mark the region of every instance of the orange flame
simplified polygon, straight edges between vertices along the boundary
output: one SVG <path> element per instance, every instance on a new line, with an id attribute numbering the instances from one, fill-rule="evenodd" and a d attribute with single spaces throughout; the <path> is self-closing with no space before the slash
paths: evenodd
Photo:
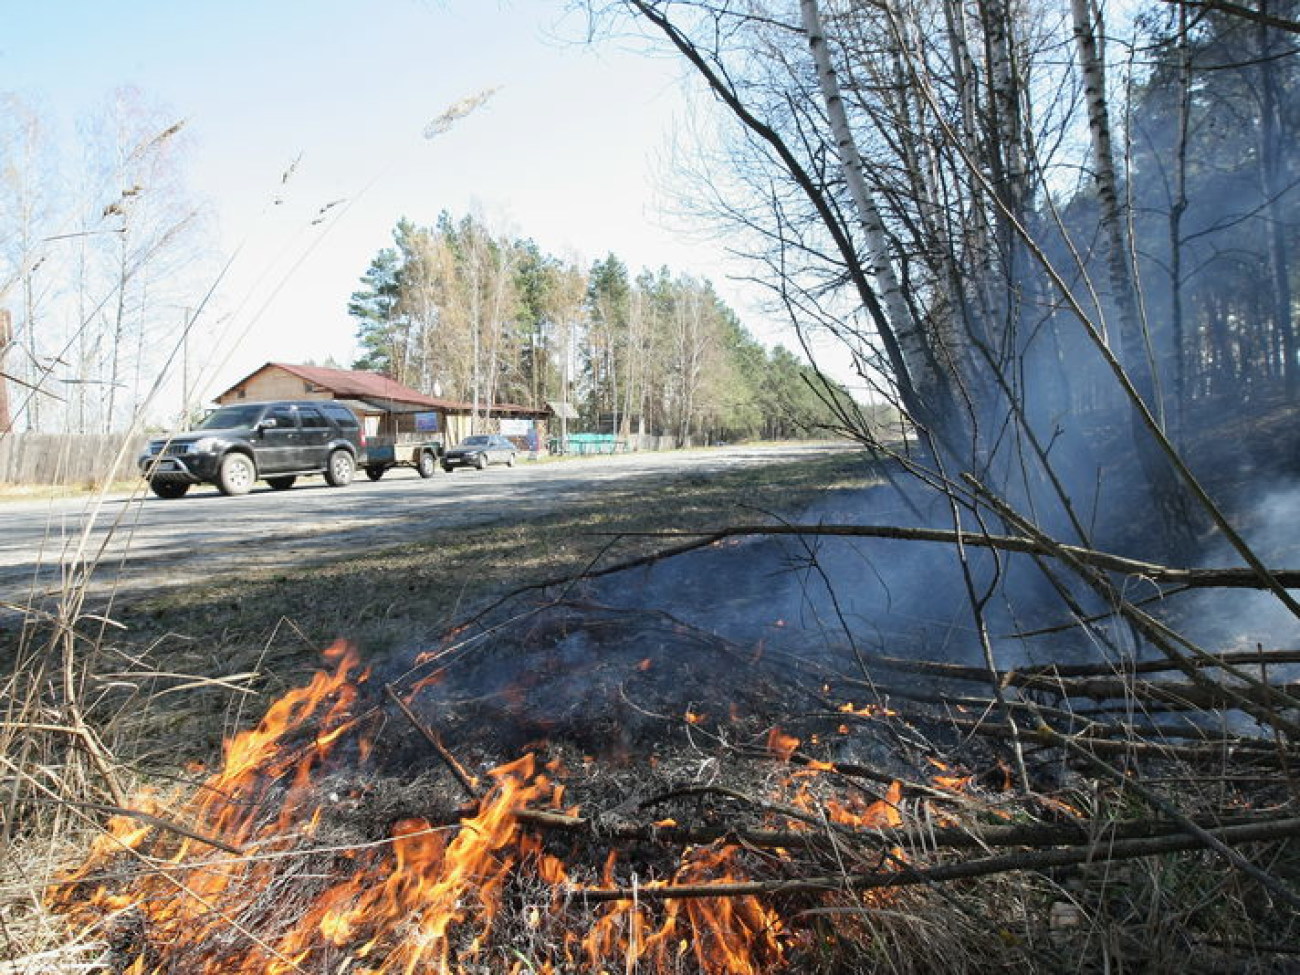
<path id="1" fill-rule="evenodd" d="M 616 900 L 582 908 L 582 891 L 592 883 L 595 869 L 578 876 L 519 822 L 521 808 L 564 808 L 564 768 L 557 759 L 542 766 L 532 753 L 488 772 L 490 787 L 472 814 L 448 825 L 410 816 L 393 824 L 386 839 L 335 849 L 326 839 L 318 776 L 330 756 L 365 759 L 373 716 L 360 704 L 368 675 L 351 648 L 340 643 L 326 653 L 333 666 L 275 702 L 257 726 L 230 739 L 222 768 L 189 797 L 139 796 L 137 810 L 184 825 L 194 836 L 173 836 L 141 818 L 116 817 L 80 867 L 63 877 L 50 901 L 79 929 L 124 941 L 122 971 L 135 975 L 192 972 L 201 975 L 282 975 L 347 971 L 351 975 L 413 975 L 418 973 L 622 971 L 652 974 L 697 971 L 706 975 L 756 975 L 781 969 L 796 937 L 773 907 L 756 896 L 708 897 L 706 885 L 746 880 L 742 850 L 726 844 L 686 848 L 669 874 L 641 881 L 610 852 L 599 878 L 605 888 L 704 887 L 703 896 L 656 901 Z M 901 787 L 896 781 L 880 801 L 824 799 L 821 806 L 835 822 L 870 827 L 901 825 Z M 771 753 L 788 761 L 801 742 L 773 728 L 767 741 Z M 508 904 L 518 929 L 530 932 L 527 953 L 513 947 L 501 919 Z M 199 835 L 237 853 L 219 853 Z M 654 825 L 668 829 L 677 822 L 664 818 Z"/>
<path id="2" fill-rule="evenodd" d="M 965 791 L 975 777 L 968 774 L 956 774 L 951 766 L 933 757 L 928 757 L 928 762 L 942 773 L 953 773 L 951 774 L 935 774 L 931 780 L 937 787 L 956 792 Z"/>
<path id="3" fill-rule="evenodd" d="M 861 717 L 877 718 L 886 717 L 895 717 L 899 713 L 894 710 L 878 704 L 868 704 L 856 707 L 852 702 L 847 702 L 838 708 L 839 713 L 850 714 Z"/>
<path id="4" fill-rule="evenodd" d="M 773 727 L 769 732 L 767 740 L 767 751 L 775 758 L 781 761 L 789 761 L 801 743 L 800 739 L 783 733 L 779 728 Z"/>
<path id="5" fill-rule="evenodd" d="M 826 806 L 833 822 L 864 828 L 896 828 L 902 826 L 903 822 L 901 811 L 902 793 L 901 783 L 896 780 L 888 788 L 884 797 L 869 803 L 856 796 L 845 802 L 833 799 L 827 800 Z"/>

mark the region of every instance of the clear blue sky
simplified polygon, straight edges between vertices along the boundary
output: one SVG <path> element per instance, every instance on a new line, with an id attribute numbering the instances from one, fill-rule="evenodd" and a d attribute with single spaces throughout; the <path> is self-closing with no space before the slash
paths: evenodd
<path id="1" fill-rule="evenodd" d="M 660 177 L 683 90 L 680 64 L 633 53 L 618 45 L 584 46 L 581 18 L 564 16 L 565 0 L 229 0 L 201 3 L 178 0 L 0 0 L 0 90 L 18 91 L 68 127 L 120 85 L 135 85 L 184 120 L 197 145 L 191 171 L 192 188 L 214 203 L 225 253 L 244 247 L 212 312 L 211 330 L 222 329 L 221 353 L 208 364 L 208 381 L 218 390 L 267 360 L 352 359 L 354 327 L 344 303 L 400 216 L 431 223 L 440 211 L 480 214 L 497 230 L 534 238 L 545 251 L 586 264 L 612 250 L 635 270 L 661 266 L 710 277 L 735 306 L 718 246 L 670 229 L 659 213 Z M 433 141 L 421 137 L 426 124 L 462 97 L 494 86 L 500 89 L 484 107 Z M 282 206 L 269 206 L 286 166 L 302 156 Z M 342 198 L 330 221 L 310 226 L 320 205 Z"/>

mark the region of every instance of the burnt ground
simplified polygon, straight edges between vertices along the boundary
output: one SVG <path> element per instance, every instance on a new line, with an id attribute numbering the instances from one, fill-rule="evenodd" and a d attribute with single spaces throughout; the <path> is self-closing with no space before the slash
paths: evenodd
<path id="1" fill-rule="evenodd" d="M 520 864 L 494 889 L 500 912 L 489 926 L 462 915 L 447 936 L 454 972 L 511 971 L 522 950 L 529 966 L 575 973 L 626 966 L 641 972 L 851 973 L 865 971 L 1088 971 L 1115 970 L 1289 972 L 1287 944 L 1298 918 L 1260 901 L 1205 854 L 1192 853 L 1189 872 L 1168 861 L 1169 875 L 1116 861 L 1092 847 L 1081 862 L 1032 867 L 1034 853 L 1055 856 L 1138 813 L 1121 784 L 1090 776 L 1050 748 L 1030 748 L 1031 793 L 1014 788 L 1011 748 L 993 713 L 962 722 L 952 704 L 886 699 L 828 669 L 829 657 L 731 641 L 655 609 L 619 609 L 571 597 L 458 632 L 417 658 L 379 660 L 344 711 L 305 721 L 282 739 L 282 753 L 308 755 L 329 737 L 329 756 L 313 762 L 311 785 L 284 771 L 225 796 L 259 826 L 240 840 L 284 867 L 250 873 L 253 890 L 237 887 L 223 896 L 216 937 L 184 938 L 162 921 L 118 919 L 110 930 L 121 968 L 144 955 L 176 972 L 214 961 L 238 971 L 260 950 L 249 939 L 288 927 L 333 887 L 382 863 L 367 852 L 414 828 L 474 833 L 480 798 L 509 781 L 550 783 L 519 812 L 519 832 L 495 847 L 494 859 Z M 668 968 L 619 943 L 596 965 L 567 941 L 612 923 L 603 903 L 584 891 L 641 891 L 640 924 L 668 924 L 671 903 L 656 902 L 653 885 L 687 886 L 737 882 L 762 885 L 773 893 L 752 901 L 733 894 L 735 909 L 771 910 L 776 941 L 746 935 L 743 967 L 702 963 L 685 949 Z M 1019 841 L 1020 869 L 998 869 L 982 880 L 855 894 L 848 878 L 912 879 L 912 872 L 999 857 L 994 833 L 1017 825 L 1072 830 L 1048 843 Z M 346 969 L 359 942 L 332 945 L 318 940 L 301 963 L 309 973 Z M 1208 793 L 1181 797 L 1185 812 L 1216 817 L 1245 795 L 1222 785 Z M 1128 766 L 1148 781 L 1207 772 L 1170 756 Z M 695 915 L 673 935 L 685 946 L 714 938 Z M 120 892 L 150 877 L 120 863 L 106 870 Z M 400 957 L 401 926 L 361 934 Z M 565 881 L 542 880 L 532 865 L 540 857 L 564 864 Z M 1277 809 L 1287 792 L 1255 786 L 1251 801 Z M 1275 850 L 1268 868 L 1285 878 L 1295 858 Z M 160 832 L 146 852 L 164 857 L 176 842 Z M 1196 916 L 1169 917 L 1181 897 L 1196 901 Z M 858 826 L 905 828 L 885 843 Z M 524 771 L 491 771 L 522 756 L 530 758 Z M 738 916 L 723 924 L 733 934 L 748 930 Z M 911 689 L 936 689 L 933 679 L 912 680 Z M 726 854 L 726 873 L 706 857 Z M 194 826 L 183 805 L 170 814 Z M 367 886 L 384 884 L 383 866 Z M 1185 962 L 1193 948 L 1204 966 Z M 410 704 L 396 706 L 390 688 Z"/>
<path id="2" fill-rule="evenodd" d="M 527 782 L 541 777 L 564 788 L 562 801 L 532 800 L 521 827 L 540 847 L 517 837 L 500 847 L 497 857 L 522 859 L 501 887 L 502 908 L 489 933 L 471 917 L 461 919 L 449 935 L 455 972 L 502 972 L 524 950 L 529 964 L 565 972 L 594 971 L 591 959 L 565 941 L 609 922 L 601 902 L 586 900 L 582 891 L 730 882 L 794 885 L 775 904 L 738 897 L 727 910 L 776 910 L 780 930 L 746 936 L 740 914 L 723 923 L 724 933 L 740 938 L 739 961 L 704 963 L 685 947 L 668 968 L 646 956 L 637 972 L 858 972 L 873 948 L 860 925 L 822 923 L 821 912 L 859 912 L 865 900 L 824 888 L 851 863 L 870 872 L 907 870 L 906 854 L 862 839 L 851 819 L 875 826 L 903 823 L 902 808 L 923 806 L 947 826 L 977 822 L 1013 799 L 994 752 L 979 738 L 962 744 L 941 721 L 899 720 L 860 707 L 850 714 L 822 671 L 796 658 L 735 644 L 658 612 L 614 609 L 566 600 L 453 639 L 409 668 L 378 667 L 355 684 L 359 697 L 342 713 L 304 723 L 282 739 L 283 754 L 309 754 L 336 727 L 345 734 L 314 767 L 311 788 L 283 771 L 254 786 L 226 789 L 226 803 L 245 810 L 259 828 L 240 843 L 284 855 L 283 868 L 256 873 L 257 891 L 238 886 L 225 894 L 213 935 L 195 939 L 144 913 L 127 913 L 109 924 L 115 964 L 124 968 L 142 956 L 175 972 L 213 963 L 239 970 L 259 951 L 247 932 L 263 937 L 292 923 L 333 885 L 370 867 L 364 852 L 414 824 L 475 830 L 476 797 L 488 794 L 502 764 L 529 755 Z M 150 884 L 130 863 L 112 862 L 92 871 L 126 894 Z M 302 965 L 309 972 L 336 971 L 351 955 L 318 940 Z M 943 789 L 930 784 L 937 768 L 961 776 L 957 755 L 992 774 Z M 542 881 L 528 864 L 539 855 L 564 863 L 566 882 Z M 696 918 L 673 938 L 687 946 L 714 938 Z M 641 914 L 648 926 L 668 923 L 670 907 L 654 904 L 652 891 Z M 880 895 L 893 913 L 918 907 L 911 892 Z M 160 858 L 175 848 L 175 839 L 160 832 L 145 851 Z M 617 943 L 607 952 L 606 969 L 636 955 Z M 381 951 L 399 952 L 400 931 L 380 932 Z M 977 945 L 985 936 L 963 920 L 955 933 Z M 206 820 L 181 805 L 169 814 L 193 826 Z M 393 703 L 388 687 L 409 699 L 409 714 Z M 995 938 L 977 956 L 1005 955 Z M 899 970 L 934 970 L 919 957 Z M 834 756 L 837 763 L 813 769 L 809 760 Z M 304 826 L 319 806 L 321 819 L 308 832 Z M 89 879 L 70 892 L 88 896 Z"/>

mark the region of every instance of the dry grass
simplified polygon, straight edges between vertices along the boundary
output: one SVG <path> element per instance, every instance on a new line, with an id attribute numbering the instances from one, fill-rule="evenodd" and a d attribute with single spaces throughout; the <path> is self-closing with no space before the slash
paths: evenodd
<path id="1" fill-rule="evenodd" d="M 231 706 L 243 719 L 256 716 L 268 700 L 297 684 L 319 665 L 319 651 L 341 637 L 358 644 L 367 657 L 381 657 L 393 649 L 422 650 L 482 606 L 516 589 L 658 549 L 664 544 L 649 538 L 619 538 L 619 533 L 740 524 L 764 519 L 767 512 L 793 513 L 827 492 L 860 487 L 868 475 L 861 457 L 846 453 L 813 462 L 682 480 L 649 491 L 644 487 L 606 487 L 588 503 L 573 505 L 561 513 L 519 522 L 505 514 L 498 522 L 444 534 L 435 529 L 396 548 L 349 552 L 337 561 L 294 576 L 277 570 L 255 571 L 166 592 L 116 612 L 126 630 L 109 634 L 109 651 L 124 659 L 126 654 L 155 670 L 211 678 L 256 672 L 257 703 L 215 690 L 157 698 L 169 686 L 162 680 L 114 691 L 113 697 L 131 694 L 134 734 L 117 738 L 114 751 L 142 758 L 156 745 L 172 755 L 179 740 L 187 759 L 210 759 L 231 729 L 225 710 Z"/>
<path id="2" fill-rule="evenodd" d="M 425 649 L 459 621 L 512 590 L 659 548 L 659 542 L 619 534 L 752 523 L 768 512 L 793 513 L 829 491 L 861 487 L 868 475 L 860 460 L 845 456 L 676 483 L 656 491 L 611 488 L 589 504 L 520 524 L 509 519 L 444 537 L 435 533 L 391 550 L 357 553 L 298 577 L 266 570 L 178 589 L 116 609 L 118 629 L 88 624 L 84 636 L 62 626 L 37 624 L 26 629 L 3 688 L 6 711 L 0 731 L 5 837 L 0 903 L 0 975 L 107 971 L 95 932 L 77 943 L 43 905 L 42 894 L 57 865 L 79 858 L 104 815 L 90 803 L 111 804 L 143 782 L 161 785 L 194 779 L 186 762 L 215 763 L 223 740 L 259 717 L 268 704 L 319 666 L 319 650 L 342 636 L 378 660 L 392 650 Z M 1224 871 L 1211 854 L 1191 853 L 1065 869 L 1010 873 L 933 889 L 914 888 L 882 903 L 839 894 L 796 904 L 804 931 L 798 970 L 809 972 L 1140 971 L 1171 970 L 1284 972 L 1296 958 L 1268 936 L 1291 937 L 1298 927 L 1239 875 Z M 498 927 L 522 972 L 555 956 L 553 939 L 522 912 L 502 919 Z M 1140 818 L 1148 813 L 1110 790 L 1073 776 L 1071 800 L 1101 820 Z M 973 827 L 993 814 L 1025 822 L 1041 812 L 986 794 L 957 810 Z M 1293 883 L 1300 873 L 1295 852 L 1284 847 L 1260 848 L 1269 868 Z M 727 752 L 701 749 L 698 736 L 676 759 L 714 768 L 727 766 Z M 604 782 L 613 805 L 618 782 L 672 772 L 667 763 L 647 770 L 623 769 Z M 1224 806 L 1212 781 L 1198 799 L 1211 809 Z M 935 825 L 919 803 L 907 807 L 919 827 Z M 539 888 L 523 905 L 546 903 L 550 893 Z M 919 864 L 935 851 L 917 848 L 908 853 Z M 288 875 L 282 881 L 302 897 L 301 882 Z"/>
<path id="3" fill-rule="evenodd" d="M 355 553 L 304 575 L 259 571 L 169 590 L 159 597 L 116 607 L 113 627 L 91 618 L 68 627 L 59 619 L 29 620 L 12 647 L 0 648 L 6 669 L 0 677 L 0 824 L 4 881 L 0 886 L 0 958 L 24 959 L 22 971 L 80 971 L 85 954 L 41 908 L 41 892 L 54 863 L 65 862 L 104 818 L 90 803 L 119 804 L 142 781 L 161 783 L 187 778 L 187 763 L 214 764 L 225 739 L 260 716 L 265 706 L 319 665 L 319 651 L 340 636 L 356 642 L 370 655 L 429 644 L 464 615 L 515 588 L 580 570 L 603 559 L 627 556 L 652 549 L 653 541 L 617 541 L 611 534 L 752 521 L 766 510 L 794 511 L 827 490 L 859 484 L 864 476 L 861 459 L 842 455 L 824 460 L 673 483 L 656 490 L 609 489 L 564 513 L 521 523 L 504 517 L 497 523 L 442 536 L 435 530 L 398 548 Z M 78 594 L 64 598 L 69 620 L 79 616 Z"/>
<path id="4" fill-rule="evenodd" d="M 44 501 L 85 496 L 96 493 L 129 495 L 140 490 L 140 481 L 134 478 L 130 480 L 114 481 L 107 484 L 90 483 L 79 485 L 37 485 L 0 483 L 0 504 L 17 501 Z"/>

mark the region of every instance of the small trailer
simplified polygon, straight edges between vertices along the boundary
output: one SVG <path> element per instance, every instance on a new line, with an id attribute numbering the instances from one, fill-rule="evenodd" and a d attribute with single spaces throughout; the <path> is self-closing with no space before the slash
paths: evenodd
<path id="1" fill-rule="evenodd" d="M 430 478 L 437 470 L 445 448 L 440 440 L 414 440 L 402 437 L 373 436 L 367 438 L 366 453 L 363 469 L 370 480 L 377 481 L 391 468 L 402 466 L 414 468 L 421 478 Z"/>

